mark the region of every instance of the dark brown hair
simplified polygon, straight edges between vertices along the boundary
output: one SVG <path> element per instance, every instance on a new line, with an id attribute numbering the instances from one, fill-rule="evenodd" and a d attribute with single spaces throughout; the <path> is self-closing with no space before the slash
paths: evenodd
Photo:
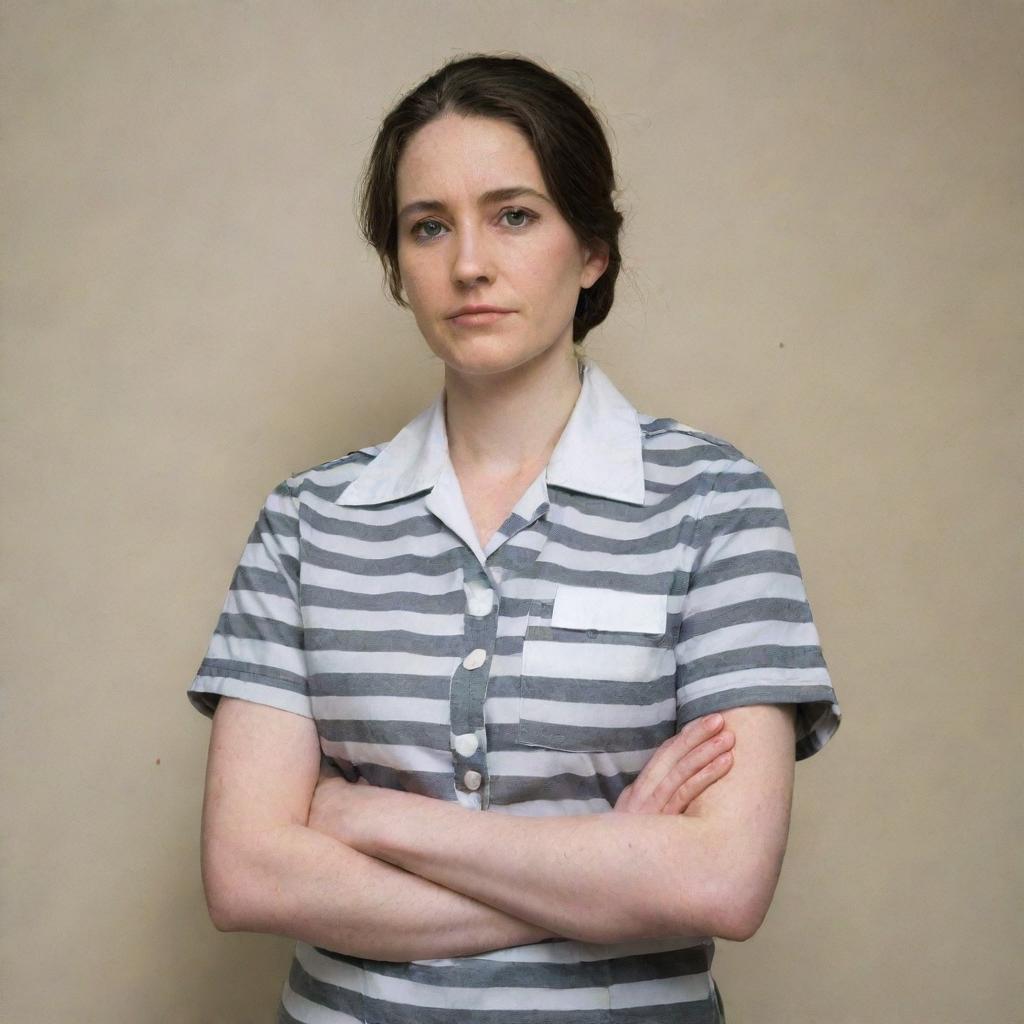
<path id="1" fill-rule="evenodd" d="M 532 146 L 552 200 L 583 245 L 594 250 L 606 244 L 609 254 L 608 267 L 593 286 L 580 292 L 573 323 L 573 343 L 581 343 L 590 329 L 604 321 L 611 308 L 620 265 L 619 234 L 624 217 L 614 206 L 615 179 L 611 154 L 599 117 L 580 93 L 552 72 L 530 60 L 518 57 L 475 54 L 449 61 L 403 97 L 385 117 L 378 132 L 362 179 L 359 218 L 363 236 L 380 256 L 390 293 L 399 305 L 406 308 L 397 258 L 397 165 L 411 135 L 428 123 L 448 113 L 496 118 L 507 122 L 522 132 Z"/>

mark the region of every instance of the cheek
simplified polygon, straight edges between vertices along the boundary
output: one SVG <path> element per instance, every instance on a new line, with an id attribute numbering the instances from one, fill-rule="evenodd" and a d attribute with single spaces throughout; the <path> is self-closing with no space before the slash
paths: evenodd
<path id="1" fill-rule="evenodd" d="M 572 241 L 564 239 L 554 239 L 540 254 L 539 264 L 546 269 L 545 279 L 549 282 L 550 287 L 560 289 L 577 285 L 581 267 L 577 250 Z"/>
<path id="2" fill-rule="evenodd" d="M 414 305 L 419 305 L 425 298 L 429 298 L 432 291 L 427 270 L 422 262 L 404 255 L 400 251 L 398 261 L 398 267 L 406 297 Z"/>
<path id="3" fill-rule="evenodd" d="M 567 303 L 575 302 L 578 289 L 578 272 L 571 261 L 567 260 L 563 251 L 554 249 L 543 259 L 534 261 L 522 270 L 529 282 L 529 289 L 531 294 L 543 300 L 552 315 L 561 315 L 561 306 Z"/>

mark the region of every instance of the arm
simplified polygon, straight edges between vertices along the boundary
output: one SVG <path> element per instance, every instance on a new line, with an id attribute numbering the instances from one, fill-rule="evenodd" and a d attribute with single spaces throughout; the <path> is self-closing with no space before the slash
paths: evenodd
<path id="1" fill-rule="evenodd" d="M 773 896 L 787 839 L 793 775 L 794 726 L 792 706 L 761 705 L 723 711 L 726 726 L 735 735 L 734 762 L 728 775 L 696 798 L 683 815 L 635 814 L 600 814 L 552 818 L 529 818 L 479 812 L 415 795 L 331 780 L 333 823 L 338 835 L 354 848 L 554 932 L 586 942 L 613 942 L 664 936 L 715 936 L 744 941 L 757 931 Z"/>
<path id="2" fill-rule="evenodd" d="M 554 933 L 355 850 L 322 832 L 310 812 L 310 797 L 320 769 L 320 746 L 312 720 L 247 701 L 222 698 L 213 720 L 203 813 L 202 854 L 203 877 L 211 918 L 221 931 L 243 930 L 287 935 L 322 947 L 374 959 L 403 961 L 465 955 L 557 937 Z M 733 736 L 712 716 L 695 721 L 660 749 L 616 804 L 617 812 L 677 814 L 730 770 Z"/>
<path id="3" fill-rule="evenodd" d="M 320 745 L 312 719 L 247 701 L 222 697 L 214 717 L 208 758 L 202 833 L 202 873 L 209 910 L 215 926 L 224 931 L 244 930 L 285 935 L 322 947 L 372 959 L 402 961 L 474 954 L 487 950 L 540 941 L 552 933 L 438 884 L 377 860 L 307 826 L 307 815 L 320 767 Z"/>

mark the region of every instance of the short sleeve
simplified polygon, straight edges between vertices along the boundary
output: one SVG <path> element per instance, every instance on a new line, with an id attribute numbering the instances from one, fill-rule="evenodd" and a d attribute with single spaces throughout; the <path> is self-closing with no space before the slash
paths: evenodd
<path id="1" fill-rule="evenodd" d="M 281 484 L 269 495 L 258 516 L 234 574 L 209 646 L 187 693 L 192 705 L 211 718 L 221 695 L 245 699 L 313 718 L 309 694 L 299 595 L 300 544 L 298 506 L 286 482 Z"/>
<path id="2" fill-rule="evenodd" d="M 740 456 L 714 475 L 693 526 L 687 554 L 691 567 L 677 646 L 677 726 L 712 712 L 752 704 L 796 704 L 796 760 L 809 757 L 822 747 L 837 730 L 841 714 L 811 613 L 789 525 L 779 494 L 766 474 L 752 461 Z"/>

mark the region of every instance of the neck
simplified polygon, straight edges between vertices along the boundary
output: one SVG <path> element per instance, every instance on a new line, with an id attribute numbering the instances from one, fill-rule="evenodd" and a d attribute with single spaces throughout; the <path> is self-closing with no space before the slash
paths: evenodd
<path id="1" fill-rule="evenodd" d="M 556 348 L 527 363 L 500 374 L 465 376 L 445 369 L 445 412 L 450 458 L 456 470 L 485 476 L 508 479 L 525 473 L 533 475 L 547 463 L 570 417 L 580 393 L 582 371 L 574 352 Z"/>

